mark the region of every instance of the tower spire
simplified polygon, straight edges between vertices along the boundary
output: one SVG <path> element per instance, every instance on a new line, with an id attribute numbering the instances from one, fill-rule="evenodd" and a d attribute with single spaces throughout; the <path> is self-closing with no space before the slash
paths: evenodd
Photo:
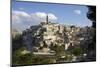
<path id="1" fill-rule="evenodd" d="M 46 23 L 48 23 L 48 14 L 46 17 Z"/>

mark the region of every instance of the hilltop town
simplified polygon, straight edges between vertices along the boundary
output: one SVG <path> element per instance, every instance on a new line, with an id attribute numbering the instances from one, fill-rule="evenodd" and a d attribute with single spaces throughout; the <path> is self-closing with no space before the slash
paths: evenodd
<path id="1" fill-rule="evenodd" d="M 26 48 L 30 51 L 32 51 L 32 46 L 35 50 L 35 47 L 38 51 L 40 47 L 43 47 L 43 49 L 45 45 L 47 49 L 48 48 L 47 51 L 45 49 L 44 53 L 45 51 L 46 53 L 49 49 L 50 51 L 49 47 L 52 46 L 56 46 L 54 45 L 60 46 L 64 45 L 65 46 L 64 49 L 67 50 L 69 46 L 78 46 L 82 43 L 86 43 L 81 41 L 87 41 L 88 41 L 88 43 L 90 42 L 87 40 L 91 40 L 92 38 L 91 36 L 94 34 L 90 34 L 93 32 L 91 28 L 92 27 L 86 27 L 84 28 L 72 26 L 66 26 L 55 23 L 52 23 L 48 21 L 48 15 L 46 21 L 47 22 L 41 22 L 41 24 L 29 27 L 31 28 L 29 29 L 24 30 L 22 36 L 23 36 L 24 44 L 28 47 Z"/>
<path id="2" fill-rule="evenodd" d="M 42 22 L 38 25 L 31 26 L 30 28 L 23 31 L 21 35 L 22 42 L 20 42 L 24 45 L 25 49 L 21 51 L 21 53 L 19 54 L 24 55 L 30 53 L 31 53 L 36 56 L 40 56 L 45 57 L 45 56 L 47 57 L 48 56 L 49 58 L 52 57 L 53 61 L 52 63 L 67 62 L 74 62 L 81 61 L 86 61 L 88 51 L 87 48 L 88 50 L 88 45 L 92 43 L 93 39 L 93 37 L 92 37 L 94 34 L 94 29 L 91 27 L 79 27 L 66 25 L 62 25 L 57 23 L 53 23 L 48 20 L 49 19 L 48 15 L 45 22 Z M 54 59 L 54 57 L 59 57 L 56 59 Z M 67 61 L 66 59 L 67 56 Z M 69 60 L 68 58 L 69 56 Z M 63 62 L 62 60 L 63 58 Z M 84 60 L 83 59 L 84 57 Z"/>

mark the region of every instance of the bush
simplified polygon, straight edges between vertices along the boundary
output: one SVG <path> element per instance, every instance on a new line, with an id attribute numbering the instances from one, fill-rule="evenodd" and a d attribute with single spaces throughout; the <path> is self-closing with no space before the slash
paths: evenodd
<path id="1" fill-rule="evenodd" d="M 77 47 L 73 49 L 72 50 L 72 54 L 75 54 L 73 55 L 78 56 L 82 54 L 83 52 L 83 50 L 81 48 Z"/>
<path id="2" fill-rule="evenodd" d="M 24 47 L 22 48 L 17 50 L 13 53 L 12 58 L 13 56 L 12 61 L 13 65 L 19 65 L 32 64 L 33 60 L 32 62 L 33 54 L 30 53 L 26 54 L 21 54 L 21 53 L 25 48 Z"/>

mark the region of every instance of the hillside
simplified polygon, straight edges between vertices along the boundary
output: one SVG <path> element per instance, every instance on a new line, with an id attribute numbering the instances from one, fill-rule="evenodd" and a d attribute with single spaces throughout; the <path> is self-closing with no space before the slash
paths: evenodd
<path id="1" fill-rule="evenodd" d="M 14 46 L 13 47 L 15 52 L 13 53 L 16 55 L 17 52 L 18 54 L 17 53 L 18 57 L 14 56 L 16 58 L 18 58 L 19 55 L 19 58 L 21 58 L 20 55 L 23 57 L 24 54 L 27 59 L 28 57 L 25 55 L 29 54 L 29 55 L 33 54 L 32 55 L 30 58 L 33 58 L 33 60 L 40 59 L 39 60 L 42 58 L 48 58 L 48 60 L 44 60 L 43 63 L 54 63 L 71 62 L 84 61 L 88 61 L 91 59 L 87 59 L 88 53 L 87 55 L 88 51 L 88 45 L 91 44 L 92 44 L 94 32 L 94 29 L 91 27 L 81 27 L 71 26 L 67 26 L 56 23 L 49 22 L 48 20 L 45 22 L 41 22 L 41 24 L 32 26 L 30 28 L 23 31 L 21 35 L 20 33 L 19 36 L 15 37 L 14 41 L 13 39 L 13 44 Z M 42 64 L 42 61 L 38 61 L 33 63 L 33 61 L 32 61 L 32 64 L 39 64 L 41 62 Z M 19 62 L 20 65 L 20 63 L 19 60 L 14 60 L 17 61 Z M 18 62 L 14 62 L 15 64 Z M 30 60 L 26 60 L 29 61 L 31 62 Z M 91 56 L 90 54 L 89 58 Z M 20 61 L 22 61 L 21 59 Z M 15 31 L 16 33 L 16 30 Z"/>

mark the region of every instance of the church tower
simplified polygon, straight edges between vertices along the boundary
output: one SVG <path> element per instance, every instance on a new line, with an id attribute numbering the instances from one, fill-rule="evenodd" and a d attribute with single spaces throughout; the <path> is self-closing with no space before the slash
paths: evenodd
<path id="1" fill-rule="evenodd" d="M 46 18 L 46 22 L 48 25 L 49 22 L 49 18 L 47 14 Z"/>
<path id="2" fill-rule="evenodd" d="M 49 24 L 49 19 L 48 15 L 46 15 L 45 22 L 41 22 L 42 25 L 47 24 Z"/>

